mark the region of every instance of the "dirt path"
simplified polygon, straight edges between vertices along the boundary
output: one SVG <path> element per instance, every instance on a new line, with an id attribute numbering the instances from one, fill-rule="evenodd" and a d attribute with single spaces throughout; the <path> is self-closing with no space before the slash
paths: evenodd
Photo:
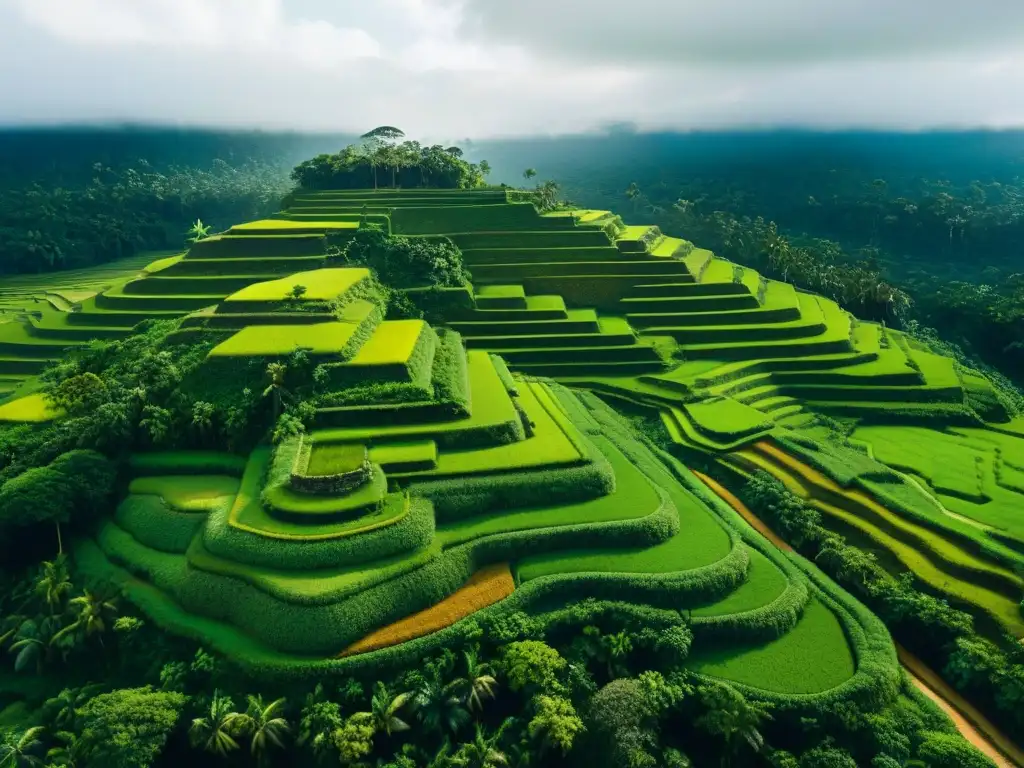
<path id="1" fill-rule="evenodd" d="M 896 644 L 898 656 L 914 685 L 939 706 L 950 718 L 963 736 L 1001 768 L 1013 768 L 1024 765 L 1024 752 L 999 731 L 987 718 L 955 691 L 919 659 L 900 645 Z"/>
<path id="2" fill-rule="evenodd" d="M 712 490 L 718 496 L 722 499 L 735 511 L 739 514 L 754 528 L 777 547 L 784 551 L 790 552 L 794 551 L 792 547 L 770 529 L 760 518 L 755 515 L 730 491 L 715 480 L 706 475 L 695 470 L 691 470 L 693 474 Z"/>
<path id="3" fill-rule="evenodd" d="M 998 768 L 1024 768 L 1024 752 L 1005 736 L 982 714 L 954 690 L 919 659 L 901 646 L 896 644 L 898 657 L 913 684 L 947 714 L 963 737 L 995 763 Z M 793 552 L 792 548 L 732 493 L 715 480 L 697 471 L 692 472 L 696 476 L 751 525 L 782 551 Z"/>

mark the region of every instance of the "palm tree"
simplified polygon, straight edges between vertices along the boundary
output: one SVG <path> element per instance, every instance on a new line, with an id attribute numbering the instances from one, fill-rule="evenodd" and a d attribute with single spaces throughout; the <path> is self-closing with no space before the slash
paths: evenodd
<path id="1" fill-rule="evenodd" d="M 504 733 L 515 720 L 507 719 L 496 732 L 487 738 L 480 723 L 476 724 L 474 740 L 461 745 L 451 761 L 456 765 L 466 768 L 498 768 L 509 765 L 509 757 L 497 747 Z"/>
<path id="2" fill-rule="evenodd" d="M 63 606 L 64 601 L 67 595 L 73 588 L 67 563 L 67 558 L 61 551 L 55 560 L 42 562 L 42 573 L 36 587 L 37 592 L 43 596 L 50 611 L 50 615 L 55 615 Z"/>
<path id="3" fill-rule="evenodd" d="M 764 746 L 764 739 L 759 729 L 763 721 L 770 718 L 769 705 L 751 701 L 730 685 L 724 684 L 715 684 L 699 688 L 707 711 L 695 723 L 710 734 L 719 736 L 725 741 L 726 749 L 721 763 L 724 768 L 730 765 L 733 755 L 737 753 L 744 744 L 748 745 L 755 753 L 759 753 Z"/>
<path id="4" fill-rule="evenodd" d="M 371 714 L 376 732 L 382 732 L 389 736 L 395 733 L 409 730 L 410 726 L 396 714 L 412 699 L 411 693 L 403 693 L 393 696 L 383 682 L 377 681 L 371 701 Z"/>
<path id="5" fill-rule="evenodd" d="M 49 713 L 45 722 L 59 732 L 74 730 L 76 716 L 76 710 L 83 706 L 86 702 L 102 690 L 102 684 L 91 684 L 78 688 L 65 688 L 55 697 L 46 701 L 43 709 Z"/>
<path id="6" fill-rule="evenodd" d="M 43 663 L 47 658 L 54 638 L 60 628 L 60 618 L 56 616 L 45 616 L 40 618 L 29 618 L 22 621 L 13 635 L 14 640 L 9 649 L 10 653 L 15 654 L 15 671 L 21 671 L 34 663 L 37 672 L 41 672 Z"/>
<path id="7" fill-rule="evenodd" d="M 211 227 L 203 224 L 202 220 L 197 218 L 197 219 L 188 230 L 186 234 L 189 235 L 188 242 L 193 244 L 209 237 Z"/>
<path id="8" fill-rule="evenodd" d="M 42 761 L 35 753 L 39 751 L 42 746 L 41 736 L 44 730 L 42 726 L 36 726 L 19 733 L 15 731 L 8 732 L 0 744 L 0 768 L 31 768 L 44 765 Z"/>
<path id="9" fill-rule="evenodd" d="M 106 620 L 110 615 L 116 613 L 117 608 L 114 602 L 99 594 L 86 589 L 81 596 L 71 599 L 70 606 L 78 613 L 75 621 L 55 634 L 51 640 L 51 644 L 57 644 L 68 635 L 79 632 L 83 638 L 88 638 L 94 635 L 99 635 L 100 644 L 103 644 L 102 635 L 106 630 L 107 625 Z"/>
<path id="10" fill-rule="evenodd" d="M 261 695 L 248 696 L 248 711 L 237 718 L 238 733 L 251 734 L 251 752 L 261 766 L 266 764 L 269 759 L 271 748 L 284 749 L 284 737 L 290 733 L 291 727 L 288 721 L 279 715 L 286 702 L 285 698 L 280 698 L 266 705 Z"/>
<path id="11" fill-rule="evenodd" d="M 626 197 L 634 203 L 634 213 L 636 210 L 638 205 L 637 201 L 641 194 L 641 192 L 636 182 L 631 182 L 631 183 L 625 192 Z"/>
<path id="12" fill-rule="evenodd" d="M 190 743 L 195 747 L 200 747 L 210 753 L 223 757 L 240 748 L 236 738 L 240 732 L 240 714 L 234 711 L 232 701 L 229 697 L 221 696 L 219 690 L 215 690 L 211 701 L 208 716 L 193 719 L 189 732 Z"/>
<path id="13" fill-rule="evenodd" d="M 456 680 L 445 684 L 436 670 L 433 675 L 425 681 L 415 693 L 413 699 L 419 718 L 427 729 L 443 734 L 447 731 L 455 732 L 469 719 L 469 715 L 462 705 L 462 698 L 458 693 L 464 681 Z"/>
<path id="14" fill-rule="evenodd" d="M 368 152 L 368 161 L 373 173 L 374 181 L 374 190 L 378 191 L 377 168 L 379 167 L 380 161 L 376 147 L 372 147 Z"/>
<path id="15" fill-rule="evenodd" d="M 74 732 L 60 731 L 54 734 L 54 738 L 60 744 L 51 748 L 46 752 L 47 767 L 76 768 L 87 765 L 87 742 L 79 738 Z"/>
<path id="16" fill-rule="evenodd" d="M 494 698 L 496 689 L 498 685 L 493 668 L 489 663 L 479 661 L 479 648 L 474 647 L 464 652 L 464 658 L 466 665 L 466 677 L 462 679 L 462 684 L 466 690 L 466 702 L 470 712 L 482 710 L 484 700 Z"/>

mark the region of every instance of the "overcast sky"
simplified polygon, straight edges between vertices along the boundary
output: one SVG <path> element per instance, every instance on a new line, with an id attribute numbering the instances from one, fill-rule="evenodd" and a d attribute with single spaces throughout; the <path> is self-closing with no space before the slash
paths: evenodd
<path id="1" fill-rule="evenodd" d="M 359 132 L 379 124 L 396 124 L 411 135 L 465 137 L 573 132 L 629 120 L 642 128 L 705 128 L 729 126 L 926 127 L 1024 126 L 1024 0 L 510 0 L 0 0 L 0 124 L 122 121 Z"/>

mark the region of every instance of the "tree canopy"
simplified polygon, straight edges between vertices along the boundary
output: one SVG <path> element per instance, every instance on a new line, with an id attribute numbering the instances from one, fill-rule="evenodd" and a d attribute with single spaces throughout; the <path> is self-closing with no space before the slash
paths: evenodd
<path id="1" fill-rule="evenodd" d="M 362 135 L 362 143 L 349 145 L 336 154 L 322 154 L 301 163 L 292 170 L 291 177 L 301 189 L 361 189 L 385 186 L 395 188 L 455 188 L 464 189 L 482 186 L 489 167 L 486 163 L 472 164 L 463 159 L 463 151 L 458 147 L 445 147 L 441 145 L 422 146 L 418 141 L 406 140 L 399 144 L 397 140 L 405 135 L 401 130 L 390 126 L 382 126 Z"/>

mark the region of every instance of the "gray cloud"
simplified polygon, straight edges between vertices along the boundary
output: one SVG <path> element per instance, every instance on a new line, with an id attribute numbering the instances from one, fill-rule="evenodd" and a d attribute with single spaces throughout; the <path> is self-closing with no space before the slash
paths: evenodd
<path id="1" fill-rule="evenodd" d="M 1024 5 L 978 0 L 954 21 L 928 21 L 934 34 L 923 41 L 911 0 L 892 0 L 886 14 L 877 0 L 829 0 L 829 5 L 863 9 L 800 21 L 811 0 L 721 0 L 716 4 L 649 0 L 603 5 L 591 0 L 583 13 L 575 0 L 549 1 L 540 14 L 536 0 L 495 3 L 483 0 L 383 0 L 360 4 L 323 0 L 0 0 L 0 123 L 122 120 L 358 132 L 376 124 L 395 124 L 421 139 L 574 132 L 609 123 L 634 123 L 642 129 L 779 125 L 895 127 L 1024 125 L 1024 45 L 1015 50 L 1007 43 L 1024 25 Z M 58 11 L 83 2 L 109 15 L 72 25 Z M 202 28 L 182 41 L 179 29 Z M 933 0 L 938 15 L 948 0 Z M 994 24 L 997 4 L 1006 12 Z M 112 11 L 135 14 L 126 20 Z"/>
<path id="2" fill-rule="evenodd" d="M 476 38 L 518 44 L 556 59 L 645 63 L 686 63 L 692 65 L 802 63 L 825 60 L 908 56 L 1005 48 L 1024 44 L 1024 3 L 1019 0 L 975 0 L 967 4 L 958 0 L 712 0 L 557 0 L 517 0 L 510 2 L 463 0 L 463 33 Z"/>

